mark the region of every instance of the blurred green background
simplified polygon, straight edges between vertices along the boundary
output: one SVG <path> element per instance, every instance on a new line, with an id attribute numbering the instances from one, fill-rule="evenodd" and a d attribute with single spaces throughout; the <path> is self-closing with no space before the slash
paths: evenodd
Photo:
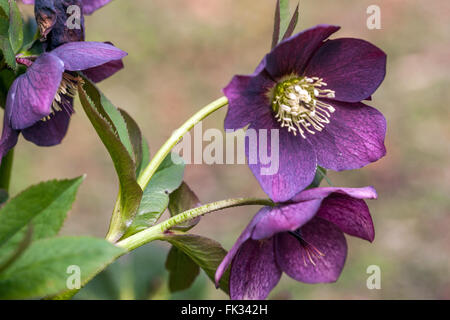
<path id="1" fill-rule="evenodd" d="M 388 122 L 387 146 L 389 155 L 376 163 L 355 172 L 329 173 L 334 185 L 354 187 L 374 185 L 379 193 L 379 200 L 369 202 L 376 226 L 376 238 L 373 244 L 349 238 L 349 255 L 342 275 L 336 284 L 308 285 L 296 282 L 285 276 L 269 297 L 273 299 L 450 299 L 450 147 L 449 105 L 450 97 L 450 35 L 449 30 L 450 2 L 446 0 L 425 1 L 380 0 L 375 2 L 370 0 L 301 0 L 299 30 L 321 23 L 337 24 L 343 27 L 334 37 L 356 37 L 365 39 L 382 48 L 388 55 L 388 69 L 385 81 L 373 97 L 372 105 L 384 113 Z M 202 106 L 221 95 L 221 90 L 235 74 L 250 74 L 270 47 L 275 0 L 116 0 L 86 19 L 87 40 L 110 41 L 130 54 L 125 60 L 126 69 L 100 84 L 101 89 L 115 105 L 125 109 L 138 121 L 154 153 L 175 128 Z M 37 181 L 88 174 L 64 228 L 63 234 L 105 236 L 117 192 L 117 180 L 109 157 L 79 105 L 63 145 L 46 149 L 38 148 L 22 139 L 16 149 L 12 190 L 13 194 Z M 202 273 L 192 289 L 173 295 L 168 292 L 164 267 L 167 245 L 153 243 L 123 259 L 80 293 L 79 298 L 159 298 L 226 299 L 226 295 L 216 289 Z M 204 203 L 231 197 L 264 195 L 246 165 L 189 165 L 184 178 Z M 230 248 L 258 207 L 229 210 L 204 217 L 194 231 L 220 241 L 226 249 Z M 370 265 L 380 265 L 382 278 L 380 291 L 366 288 L 366 268 Z M 368 30 L 366 9 L 372 3 L 381 7 L 381 30 Z M 222 128 L 226 110 L 222 110 L 204 121 L 203 128 Z M 32 14 L 32 7 L 21 6 L 24 13 Z"/>

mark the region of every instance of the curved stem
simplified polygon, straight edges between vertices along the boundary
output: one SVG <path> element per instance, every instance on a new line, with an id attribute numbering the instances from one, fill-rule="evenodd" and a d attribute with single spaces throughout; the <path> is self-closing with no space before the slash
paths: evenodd
<path id="1" fill-rule="evenodd" d="M 228 104 L 228 99 L 224 96 L 207 105 L 186 121 L 182 126 L 178 128 L 156 153 L 147 166 L 139 176 L 137 181 L 140 187 L 144 190 L 152 177 L 162 162 L 174 147 L 188 131 L 190 131 L 193 127 L 207 116 Z M 121 223 L 120 215 L 122 214 L 118 208 L 120 208 L 120 197 L 117 197 L 116 204 L 112 216 L 106 239 L 114 243 L 116 238 L 120 237 Z"/>
<path id="2" fill-rule="evenodd" d="M 177 129 L 158 151 L 141 174 L 137 181 L 143 190 L 147 185 L 159 166 L 169 153 L 188 131 L 190 131 L 194 126 L 196 124 L 212 113 L 225 106 L 228 104 L 228 99 L 223 96 L 204 107 L 184 123 L 181 127 Z"/>
<path id="3" fill-rule="evenodd" d="M 123 240 L 119 241 L 116 245 L 124 248 L 130 251 L 135 249 L 151 241 L 161 238 L 166 231 L 179 224 L 187 222 L 205 214 L 217 211 L 222 209 L 241 206 L 252 205 L 274 206 L 274 203 L 269 199 L 247 198 L 238 198 L 234 199 L 224 200 L 204 205 L 181 213 L 154 226 L 137 233 Z"/>

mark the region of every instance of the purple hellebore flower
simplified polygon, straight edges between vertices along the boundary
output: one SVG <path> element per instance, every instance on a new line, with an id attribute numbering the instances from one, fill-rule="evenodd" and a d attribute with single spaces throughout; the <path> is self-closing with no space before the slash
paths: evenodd
<path id="1" fill-rule="evenodd" d="M 8 92 L 5 109 L 3 130 L 0 142 L 0 159 L 4 157 L 9 150 L 16 145 L 20 131 L 25 138 L 39 146 L 52 146 L 60 143 L 65 136 L 73 109 L 73 99 L 76 93 L 79 79 L 75 72 L 86 70 L 90 71 L 94 68 L 123 58 L 127 53 L 107 43 L 93 42 L 70 42 L 39 56 L 34 62 L 21 58 L 17 60 L 29 66 L 26 72 L 15 79 Z M 97 78 L 102 78 L 106 75 L 102 73 Z"/>
<path id="2" fill-rule="evenodd" d="M 374 229 L 368 206 L 363 199 L 374 199 L 378 196 L 372 187 L 358 188 L 334 188 L 328 187 L 311 189 L 300 192 L 288 203 L 279 204 L 274 207 L 264 207 L 256 214 L 217 269 L 215 279 L 217 284 L 227 268 L 231 263 L 230 276 L 230 299 L 265 299 L 278 282 L 283 272 L 295 280 L 307 283 L 318 283 L 333 282 L 337 280 L 343 268 L 347 253 L 347 244 L 343 232 L 372 242 L 374 238 Z"/>
<path id="3" fill-rule="evenodd" d="M 286 201 L 305 188 L 313 181 L 317 165 L 337 171 L 355 169 L 362 167 L 383 157 L 386 152 L 384 144 L 386 129 L 386 120 L 379 111 L 360 102 L 369 99 L 384 79 L 386 66 L 386 54 L 370 43 L 360 39 L 346 38 L 325 40 L 340 27 L 329 25 L 319 25 L 302 32 L 283 41 L 266 55 L 253 74 L 244 76 L 235 76 L 223 91 L 229 101 L 229 107 L 225 122 L 225 128 L 237 130 L 248 125 L 252 129 L 279 129 L 279 171 L 273 175 L 261 175 L 262 162 L 248 165 L 266 193 L 275 201 Z M 258 145 L 246 145 L 247 157 L 257 151 Z M 267 143 L 270 152 L 270 134 Z"/>

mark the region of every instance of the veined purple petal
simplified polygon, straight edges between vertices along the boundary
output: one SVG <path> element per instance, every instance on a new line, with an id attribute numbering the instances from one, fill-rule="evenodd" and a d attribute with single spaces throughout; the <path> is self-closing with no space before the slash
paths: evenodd
<path id="1" fill-rule="evenodd" d="M 2 135 L 0 141 L 0 166 L 4 156 L 8 153 L 8 151 L 14 147 L 17 144 L 19 132 L 20 131 L 12 129 L 8 121 L 6 115 L 4 118 L 3 124 Z"/>
<path id="2" fill-rule="evenodd" d="M 56 56 L 50 53 L 44 53 L 36 59 L 36 60 L 28 69 L 25 74 L 18 77 L 13 83 L 8 93 L 5 111 L 5 115 L 9 121 L 12 128 L 17 130 L 27 128 L 51 113 L 52 102 L 59 87 L 64 69 L 63 62 Z"/>
<path id="3" fill-rule="evenodd" d="M 266 239 L 271 237 L 278 233 L 288 231 L 295 231 L 306 223 L 315 216 L 321 205 L 322 199 L 317 199 L 288 205 L 282 205 L 275 207 L 269 212 L 262 216 L 256 224 L 251 235 L 252 239 L 257 240 Z"/>
<path id="4" fill-rule="evenodd" d="M 373 222 L 367 205 L 364 200 L 353 198 L 347 195 L 336 193 L 334 193 L 324 199 L 320 208 L 316 216 L 327 220 L 331 222 L 341 229 L 344 232 L 350 235 L 358 237 L 372 242 L 374 238 L 375 234 Z"/>
<path id="5" fill-rule="evenodd" d="M 278 234 L 275 238 L 275 249 L 277 262 L 281 269 L 293 279 L 306 283 L 322 283 L 335 282 L 341 273 L 345 263 L 347 252 L 347 244 L 343 233 L 333 224 L 320 218 L 315 218 L 300 229 L 301 240 L 288 233 L 284 233 Z"/>
<path id="6" fill-rule="evenodd" d="M 303 31 L 283 41 L 274 48 L 267 56 L 267 62 L 266 69 L 273 78 L 277 80 L 285 76 L 293 74 L 302 75 L 309 60 L 314 53 L 330 35 L 337 31 L 341 27 L 330 25 L 319 25 Z"/>
<path id="7" fill-rule="evenodd" d="M 60 46 L 52 51 L 52 53 L 60 58 L 64 63 L 65 69 L 71 71 L 79 71 L 99 66 L 109 62 L 121 59 L 127 55 L 127 53 L 117 48 L 112 45 L 100 42 L 83 42 L 71 42 Z"/>
<path id="8" fill-rule="evenodd" d="M 222 90 L 229 101 L 228 111 L 225 121 L 225 129 L 232 129 L 236 130 L 243 127 L 261 117 L 268 116 L 271 112 L 271 104 L 268 95 L 269 92 L 276 84 L 268 75 L 264 70 L 265 60 L 263 60 L 257 68 L 254 74 L 246 76 L 239 75 L 234 77 L 228 85 Z"/>
<path id="9" fill-rule="evenodd" d="M 353 188 L 348 188 L 326 187 L 321 187 L 319 188 L 314 188 L 302 191 L 293 198 L 292 201 L 297 202 L 312 200 L 317 199 L 323 199 L 334 193 L 344 194 L 356 199 L 377 199 L 377 193 L 373 187 Z"/>
<path id="10" fill-rule="evenodd" d="M 233 246 L 227 254 L 217 269 L 215 275 L 215 281 L 217 287 L 219 282 L 219 281 L 238 251 L 242 244 L 249 239 L 253 230 L 255 226 L 261 218 L 271 211 L 271 207 L 264 207 L 259 210 L 257 214 L 255 215 L 247 226 L 241 234 Z"/>
<path id="11" fill-rule="evenodd" d="M 23 0 L 21 1 L 25 4 L 34 4 L 35 2 L 35 0 Z"/>
<path id="12" fill-rule="evenodd" d="M 57 111 L 53 116 L 52 114 L 50 119 L 45 121 L 41 120 L 36 123 L 32 126 L 22 130 L 22 134 L 26 140 L 30 141 L 39 146 L 53 146 L 59 144 L 65 136 L 67 132 L 70 120 L 70 114 L 65 111 Z"/>
<path id="13" fill-rule="evenodd" d="M 279 124 L 271 113 L 270 115 L 261 118 L 251 124 L 246 134 L 246 154 L 249 164 L 251 170 L 259 182 L 263 190 L 268 194 L 270 198 L 276 202 L 287 201 L 310 184 L 314 178 L 316 166 L 316 157 L 313 149 L 309 142 L 299 136 L 295 136 L 285 128 L 280 128 Z M 262 155 L 269 155 L 272 159 L 272 164 L 268 165 L 264 164 Z M 267 129 L 265 132 L 258 129 Z M 278 130 L 272 133 L 271 129 Z M 275 148 L 272 150 L 272 142 Z M 278 166 L 274 161 L 278 160 Z M 278 131 L 278 141 L 276 139 Z M 270 166 L 270 170 L 266 169 Z"/>
<path id="14" fill-rule="evenodd" d="M 122 60 L 115 60 L 102 65 L 84 70 L 83 69 L 83 74 L 85 75 L 91 80 L 96 83 L 100 82 L 110 77 L 117 72 L 124 68 L 124 65 Z"/>
<path id="15" fill-rule="evenodd" d="M 386 133 L 386 121 L 383 115 L 377 110 L 362 103 L 355 103 L 353 104 L 329 100 L 325 101 L 334 106 L 336 110 L 331 114 L 330 123 L 325 126 L 324 130 L 308 137 L 315 150 L 319 166 L 336 171 L 357 169 L 376 161 L 383 157 L 386 153 L 384 142 Z"/>
<path id="16" fill-rule="evenodd" d="M 240 248 L 233 261 L 230 272 L 230 297 L 234 300 L 256 300 L 265 299 L 281 278 L 281 271 L 276 262 L 275 258 L 273 238 L 260 241 L 247 240 Z"/>
<path id="17" fill-rule="evenodd" d="M 83 13 L 87 15 L 89 15 L 93 13 L 95 11 L 109 3 L 112 0 L 83 0 Z"/>
<path id="18" fill-rule="evenodd" d="M 368 97 L 375 92 L 385 77 L 386 69 L 386 54 L 380 49 L 368 42 L 360 39 L 346 38 L 342 38 L 334 40 L 329 40 L 322 45 L 312 57 L 305 71 L 305 76 L 323 78 L 327 86 L 326 88 L 335 91 L 336 100 L 348 102 L 358 102 Z"/>

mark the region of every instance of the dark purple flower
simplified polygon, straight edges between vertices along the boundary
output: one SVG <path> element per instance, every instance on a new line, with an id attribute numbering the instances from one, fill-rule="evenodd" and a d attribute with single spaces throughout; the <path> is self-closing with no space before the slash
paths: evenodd
<path id="1" fill-rule="evenodd" d="M 279 171 L 273 175 L 261 175 L 261 162 L 249 165 L 265 192 L 275 201 L 286 201 L 312 183 L 317 165 L 337 171 L 355 169 L 362 167 L 383 157 L 385 153 L 384 141 L 386 129 L 385 119 L 379 111 L 362 103 L 362 100 L 369 99 L 384 79 L 386 64 L 386 56 L 384 52 L 364 40 L 348 38 L 325 40 L 340 27 L 328 25 L 318 25 L 283 41 L 267 54 L 252 75 L 242 76 L 235 76 L 224 90 L 229 102 L 229 107 L 225 122 L 225 129 L 238 129 L 249 125 L 249 129 L 279 129 Z M 258 148 L 259 142 L 257 146 L 247 144 L 246 151 L 249 156 L 249 148 Z M 270 149 L 270 134 L 267 143 Z"/>
<path id="2" fill-rule="evenodd" d="M 34 62 L 18 57 L 19 62 L 30 65 L 25 74 L 19 76 L 9 88 L 5 109 L 3 130 L 0 142 L 0 160 L 17 142 L 20 131 L 26 139 L 40 146 L 52 146 L 60 143 L 66 133 L 73 110 L 73 99 L 76 93 L 79 78 L 75 71 L 88 70 L 107 63 L 118 60 L 127 55 L 125 52 L 109 44 L 97 42 L 73 42 L 62 45 L 50 52 L 41 54 Z M 100 74 L 99 78 L 105 76 Z"/>
<path id="3" fill-rule="evenodd" d="M 288 203 L 279 204 L 274 207 L 264 207 L 256 214 L 217 269 L 215 278 L 217 284 L 230 263 L 230 298 L 235 299 L 264 299 L 277 284 L 283 272 L 295 280 L 307 283 L 320 283 L 333 282 L 337 280 L 343 268 L 347 253 L 347 245 L 344 233 L 370 241 L 374 240 L 374 229 L 368 206 L 363 199 L 374 199 L 378 196 L 372 186 L 363 188 L 316 188 L 300 192 Z"/>
<path id="4" fill-rule="evenodd" d="M 36 0 L 34 9 L 36 21 L 40 31 L 41 39 L 44 42 L 46 51 L 50 51 L 62 44 L 77 41 L 85 41 L 85 36 L 84 15 L 81 11 L 82 6 L 82 0 L 64 0 L 60 1 L 50 0 Z M 79 20 L 74 19 L 75 17 L 71 18 L 71 16 L 78 14 L 70 9 L 73 5 L 78 7 Z"/>

